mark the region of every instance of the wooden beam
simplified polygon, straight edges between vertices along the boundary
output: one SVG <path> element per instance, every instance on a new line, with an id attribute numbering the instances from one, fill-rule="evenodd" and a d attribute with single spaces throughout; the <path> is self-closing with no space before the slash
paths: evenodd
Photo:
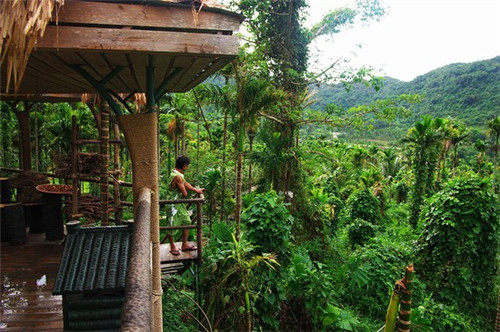
<path id="1" fill-rule="evenodd" d="M 238 52 L 238 40 L 237 36 L 195 33 L 160 31 L 148 31 L 104 28 L 60 26 L 48 26 L 43 38 L 39 38 L 37 45 L 37 51 L 49 50 L 53 51 L 57 49 L 64 51 L 72 50 L 81 52 L 90 51 L 101 51 L 137 52 L 181 54 L 199 54 L 235 57 Z"/>
<path id="2" fill-rule="evenodd" d="M 68 1 L 61 8 L 57 17 L 60 25 L 67 23 L 78 24 L 108 25 L 147 28 L 162 28 L 204 30 L 225 31 L 231 33 L 238 30 L 242 19 L 239 15 L 229 15 L 225 13 L 211 11 L 206 7 L 201 10 L 195 19 L 190 7 L 152 6 L 133 4 L 75 1 Z"/>

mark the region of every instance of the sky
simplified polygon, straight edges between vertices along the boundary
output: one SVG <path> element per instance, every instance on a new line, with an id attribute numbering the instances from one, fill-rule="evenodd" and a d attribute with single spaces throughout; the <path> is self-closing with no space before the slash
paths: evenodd
<path id="1" fill-rule="evenodd" d="M 346 66 L 354 67 L 367 66 L 373 67 L 378 74 L 385 75 L 404 81 L 409 81 L 420 75 L 451 63 L 465 63 L 488 59 L 500 55 L 500 0 L 380 0 L 388 13 L 378 22 L 373 22 L 364 27 L 357 25 L 352 29 L 341 32 L 331 39 L 320 37 L 312 46 L 311 51 L 312 59 L 324 66 L 338 59 L 351 60 Z M 344 3 L 355 3 L 351 0 L 308 0 L 309 6 L 308 26 L 320 20 L 325 13 L 340 6 Z"/>

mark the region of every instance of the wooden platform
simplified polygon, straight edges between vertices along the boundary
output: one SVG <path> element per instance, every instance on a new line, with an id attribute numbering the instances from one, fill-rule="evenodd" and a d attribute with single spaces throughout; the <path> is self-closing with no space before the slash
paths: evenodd
<path id="1" fill-rule="evenodd" d="M 54 280 L 58 269 L 63 248 L 61 244 L 44 240 L 45 234 L 28 234 L 28 240 L 26 244 L 18 246 L 11 246 L 6 243 L 1 243 L 1 260 L 0 264 L 1 284 L 1 308 L 0 330 L 5 331 L 62 331 L 63 327 L 62 304 L 62 296 L 52 296 Z M 41 282 L 45 275 L 46 283 Z"/>
<path id="2" fill-rule="evenodd" d="M 175 242 L 176 246 L 180 253 L 180 255 L 173 255 L 170 251 L 170 244 L 160 244 L 160 255 L 162 263 L 172 262 L 187 261 L 185 260 L 192 261 L 196 260 L 198 256 L 198 250 L 188 251 L 182 251 L 181 248 L 182 242 Z M 196 242 L 188 242 L 190 246 L 196 246 Z"/>

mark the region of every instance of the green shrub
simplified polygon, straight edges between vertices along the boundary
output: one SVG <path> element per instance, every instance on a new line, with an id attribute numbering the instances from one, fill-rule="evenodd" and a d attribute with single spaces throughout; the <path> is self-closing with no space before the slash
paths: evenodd
<path id="1" fill-rule="evenodd" d="M 376 227 L 368 221 L 358 218 L 348 226 L 348 235 L 350 243 L 353 248 L 357 245 L 362 245 L 375 235 Z"/>
<path id="2" fill-rule="evenodd" d="M 241 219 L 245 226 L 245 232 L 247 237 L 253 244 L 258 246 L 256 249 L 258 253 L 277 253 L 280 258 L 285 258 L 289 250 L 289 242 L 291 238 L 291 231 L 293 219 L 283 202 L 283 198 L 274 191 L 270 191 L 266 193 L 256 195 L 254 201 L 242 213 Z"/>
<path id="3" fill-rule="evenodd" d="M 351 220 L 362 219 L 372 223 L 373 224 L 377 224 L 381 217 L 380 212 L 380 204 L 377 198 L 374 197 L 371 192 L 367 189 L 363 188 L 358 190 L 351 194 L 347 202 L 347 208 L 349 216 Z"/>
<path id="4" fill-rule="evenodd" d="M 446 185 L 443 190 L 433 196 L 421 215 L 422 232 L 417 244 L 416 251 L 417 259 L 416 270 L 430 287 L 430 291 L 435 292 L 438 301 L 466 309 L 481 315 L 489 316 L 493 322 L 495 302 L 495 294 L 491 283 L 498 270 L 498 264 L 497 255 L 500 241 L 499 212 L 498 197 L 488 191 L 488 183 L 475 176 L 467 178 L 457 178 Z"/>

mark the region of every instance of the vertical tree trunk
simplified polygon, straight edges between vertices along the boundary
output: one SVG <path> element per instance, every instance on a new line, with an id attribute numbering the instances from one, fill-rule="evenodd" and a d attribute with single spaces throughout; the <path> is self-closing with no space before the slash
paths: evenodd
<path id="1" fill-rule="evenodd" d="M 39 133 L 38 126 L 38 104 L 35 104 L 34 107 L 35 116 L 34 123 L 35 128 L 34 129 L 34 135 L 35 143 L 34 141 L 35 147 L 35 171 L 38 171 L 39 169 L 39 146 L 38 137 Z"/>
<path id="2" fill-rule="evenodd" d="M 100 181 L 101 217 L 101 221 L 103 225 L 108 225 L 109 217 L 108 209 L 109 207 L 108 200 L 109 202 L 109 187 L 108 183 L 109 175 L 108 177 L 109 161 L 109 111 L 107 108 L 107 106 L 101 105 L 101 119 L 100 142 L 100 158 L 101 164 Z"/>
<path id="3" fill-rule="evenodd" d="M 228 115 L 226 109 L 224 112 L 223 135 L 222 159 L 221 176 L 221 221 L 225 221 L 225 199 L 226 179 L 226 157 L 227 135 L 227 125 Z"/>
<path id="4" fill-rule="evenodd" d="M 248 193 L 251 193 L 252 191 L 252 184 L 253 186 L 252 179 L 252 162 L 253 161 L 249 160 L 248 181 Z M 254 136 L 251 136 L 249 140 L 249 153 L 251 154 L 253 151 L 253 146 Z"/>
<path id="5" fill-rule="evenodd" d="M 493 187 L 493 191 L 495 194 L 497 190 L 496 186 L 497 170 L 498 153 L 499 145 L 499 136 L 497 135 L 495 140 L 494 159 L 493 178 L 492 183 Z"/>
<path id="6" fill-rule="evenodd" d="M 23 171 L 31 170 L 31 157 L 30 126 L 29 115 L 31 106 L 27 103 L 24 103 L 25 107 L 24 111 L 17 110 L 17 104 L 14 104 L 14 106 L 11 106 L 18 120 L 20 126 L 21 140 L 21 164 Z"/>
<path id="7" fill-rule="evenodd" d="M 241 201 L 242 195 L 242 153 L 238 150 L 237 158 L 236 181 L 236 206 L 235 211 L 236 233 L 236 239 L 239 239 L 240 231 L 241 204 L 243 202 Z"/>

